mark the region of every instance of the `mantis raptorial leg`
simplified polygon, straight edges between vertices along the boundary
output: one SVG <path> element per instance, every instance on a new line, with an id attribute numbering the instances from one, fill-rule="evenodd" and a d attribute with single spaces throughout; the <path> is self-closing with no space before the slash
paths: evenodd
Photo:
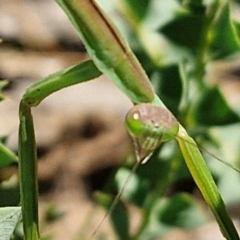
<path id="1" fill-rule="evenodd" d="M 42 100 L 50 94 L 64 87 L 73 85 L 80 82 L 86 81 L 99 76 L 101 74 L 92 61 L 86 61 L 63 70 L 44 79 L 34 84 L 28 88 L 23 97 L 20 104 L 19 115 L 20 120 L 19 135 L 19 162 L 20 188 L 24 231 L 25 239 L 28 240 L 33 240 L 40 239 L 38 227 L 38 202 L 37 198 L 38 194 L 37 175 L 36 148 L 34 132 L 33 119 L 31 113 L 31 107 L 38 105 Z"/>
<path id="2" fill-rule="evenodd" d="M 126 121 L 127 128 L 135 143 L 139 162 L 144 162 L 148 157 L 162 141 L 166 141 L 176 138 L 179 143 L 187 165 L 206 202 L 212 211 L 226 239 L 233 240 L 239 239 L 238 234 L 230 218 L 227 213 L 225 206 L 209 171 L 193 139 L 189 137 L 185 130 L 170 113 L 154 91 L 147 76 L 126 42 L 122 38 L 111 22 L 93 0 L 56 0 L 66 13 L 78 32 L 85 46 L 93 61 L 88 61 L 59 72 L 39 82 L 28 88 L 21 101 L 20 106 L 19 150 L 20 168 L 20 183 L 23 220 L 25 239 L 30 240 L 40 239 L 38 228 L 37 174 L 36 151 L 33 121 L 31 114 L 31 107 L 38 105 L 42 100 L 50 94 L 65 87 L 95 78 L 103 73 L 110 77 L 123 92 L 136 104 L 127 117 Z M 159 120 L 160 115 L 165 118 Z M 170 123 L 164 120 L 171 119 Z"/>

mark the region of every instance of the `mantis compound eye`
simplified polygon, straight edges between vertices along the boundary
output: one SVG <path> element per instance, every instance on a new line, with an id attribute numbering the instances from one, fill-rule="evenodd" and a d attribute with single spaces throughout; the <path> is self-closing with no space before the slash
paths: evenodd
<path id="1" fill-rule="evenodd" d="M 149 158 L 155 149 L 163 142 L 168 141 L 174 138 L 178 131 L 179 125 L 176 119 L 170 111 L 165 108 L 146 103 L 144 103 L 135 106 L 129 110 L 126 116 L 126 121 L 127 129 L 134 142 L 136 153 L 138 159 L 141 163 L 145 163 Z"/>

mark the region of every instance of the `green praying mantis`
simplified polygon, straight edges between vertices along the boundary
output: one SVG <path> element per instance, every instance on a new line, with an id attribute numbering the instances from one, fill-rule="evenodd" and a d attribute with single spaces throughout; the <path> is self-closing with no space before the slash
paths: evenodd
<path id="1" fill-rule="evenodd" d="M 188 134 L 184 128 L 176 119 L 155 93 L 147 76 L 126 42 L 121 36 L 118 31 L 104 13 L 93 0 L 55 0 L 65 12 L 74 26 L 77 30 L 91 58 L 91 60 L 72 66 L 48 77 L 34 84 L 27 89 L 21 101 L 19 111 L 20 124 L 19 129 L 19 160 L 20 184 L 21 198 L 24 233 L 26 240 L 36 240 L 40 239 L 38 217 L 38 199 L 37 166 L 36 146 L 35 141 L 33 119 L 31 113 L 31 108 L 40 104 L 42 100 L 54 92 L 66 87 L 93 79 L 104 73 L 130 98 L 134 105 L 128 113 L 126 117 L 126 127 L 133 140 L 136 152 L 137 159 L 140 164 L 146 162 L 157 147 L 163 142 L 176 139 L 179 144 L 187 166 L 193 178 L 201 192 L 205 200 L 215 217 L 224 237 L 229 240 L 236 240 L 240 238 L 228 214 L 225 205 L 210 173 L 195 142 Z"/>

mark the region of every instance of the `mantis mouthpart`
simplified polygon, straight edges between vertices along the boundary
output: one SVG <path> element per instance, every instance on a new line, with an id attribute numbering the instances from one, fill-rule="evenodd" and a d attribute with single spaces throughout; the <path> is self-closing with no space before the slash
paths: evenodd
<path id="1" fill-rule="evenodd" d="M 165 108 L 161 107 L 152 104 L 142 103 L 144 104 L 139 104 L 130 109 L 126 116 L 126 123 L 127 129 L 131 137 L 132 137 L 135 148 L 137 160 L 143 164 L 147 162 L 156 148 L 162 143 L 174 139 L 178 131 L 179 127 L 179 123 L 170 111 Z"/>

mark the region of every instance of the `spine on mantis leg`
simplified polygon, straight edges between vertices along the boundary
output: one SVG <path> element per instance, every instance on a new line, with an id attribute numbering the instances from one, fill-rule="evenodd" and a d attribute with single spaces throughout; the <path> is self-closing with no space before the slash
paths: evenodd
<path id="1" fill-rule="evenodd" d="M 149 102 L 154 102 L 155 94 L 147 76 L 126 42 L 125 42 L 111 22 L 96 4 L 93 0 L 56 0 L 59 4 L 62 7 L 77 30 L 88 52 L 91 56 L 96 65 L 100 70 L 111 78 L 129 97 L 134 103 Z"/>

